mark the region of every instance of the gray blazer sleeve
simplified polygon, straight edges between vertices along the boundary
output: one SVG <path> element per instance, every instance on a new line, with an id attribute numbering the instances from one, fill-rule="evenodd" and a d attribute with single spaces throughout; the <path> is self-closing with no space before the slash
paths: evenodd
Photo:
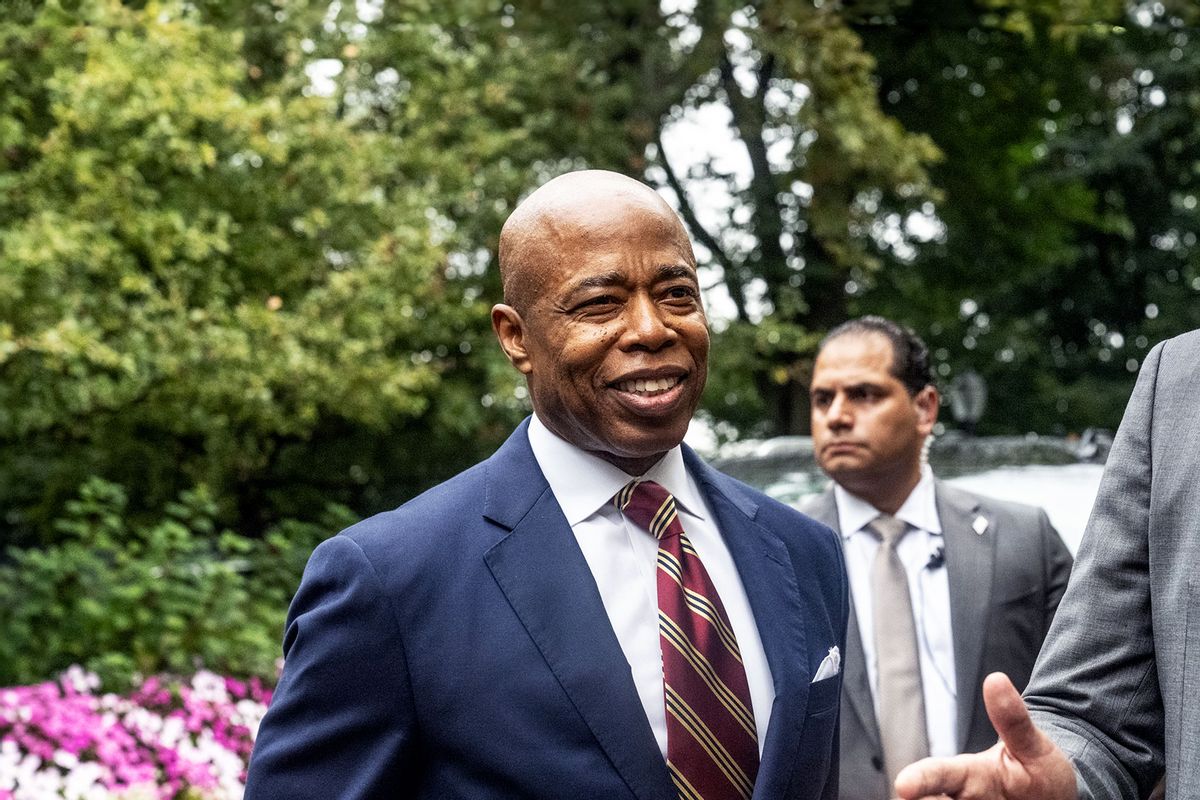
<path id="1" fill-rule="evenodd" d="M 1148 355 L 1112 447 L 1086 534 L 1081 542 L 1072 578 L 1051 626 L 1025 696 L 1036 723 L 1052 737 L 1075 762 L 1081 798 L 1143 798 L 1162 772 L 1164 712 L 1156 670 L 1155 640 L 1152 621 L 1149 538 L 1152 482 L 1151 436 L 1157 379 L 1163 348 L 1161 343 Z"/>

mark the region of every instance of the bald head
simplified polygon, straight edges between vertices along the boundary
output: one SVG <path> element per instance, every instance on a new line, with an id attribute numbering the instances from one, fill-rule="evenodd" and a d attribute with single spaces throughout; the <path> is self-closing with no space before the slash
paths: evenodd
<path id="1" fill-rule="evenodd" d="M 499 255 L 506 301 L 492 307 L 492 326 L 510 363 L 525 375 L 531 403 L 538 419 L 556 436 L 611 463 L 631 475 L 641 475 L 683 439 L 706 382 L 709 339 L 694 255 L 683 225 L 667 203 L 646 185 L 613 172 L 585 171 L 560 176 L 538 189 L 513 212 L 502 230 Z"/>
<path id="2" fill-rule="evenodd" d="M 676 213 L 662 197 L 643 183 L 618 173 L 600 170 L 586 170 L 568 173 L 555 178 L 538 188 L 515 209 L 502 228 L 499 245 L 499 262 L 505 302 L 519 310 L 524 310 L 541 289 L 541 277 L 547 269 L 558 269 L 566 243 L 602 243 L 610 237 L 620 237 L 632 214 L 644 220 L 656 218 L 664 233 L 679 243 L 689 256 L 693 267 L 695 262 L 688 236 Z"/>

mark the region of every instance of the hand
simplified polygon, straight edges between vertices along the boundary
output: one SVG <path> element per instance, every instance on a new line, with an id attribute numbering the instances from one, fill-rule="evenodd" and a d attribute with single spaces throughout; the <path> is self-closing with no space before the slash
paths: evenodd
<path id="1" fill-rule="evenodd" d="M 902 769 L 895 782 L 895 791 L 902 800 L 914 800 L 947 796 L 961 800 L 1075 800 L 1077 796 L 1075 773 L 1066 755 L 1032 722 L 1024 703 L 1009 679 L 1002 673 L 993 673 L 986 678 L 983 685 L 984 699 L 988 714 L 1000 738 L 996 745 L 982 753 L 961 755 L 950 758 L 928 758 Z"/>

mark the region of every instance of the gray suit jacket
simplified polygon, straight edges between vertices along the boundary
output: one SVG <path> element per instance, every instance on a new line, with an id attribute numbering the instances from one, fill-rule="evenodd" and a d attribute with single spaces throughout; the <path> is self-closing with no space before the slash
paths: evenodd
<path id="1" fill-rule="evenodd" d="M 1093 511 L 1079 549 L 1079 565 L 1036 667 L 1026 698 L 1038 723 L 1074 759 L 1082 798 L 1131 798 L 1145 796 L 1165 766 L 1167 798 L 1200 798 L 1200 379 L 1200 331 L 1194 331 L 1157 345 L 1147 356 L 1111 450 Z"/>
<path id="2" fill-rule="evenodd" d="M 958 702 L 957 728 L 960 751 L 971 752 L 992 746 L 997 737 L 983 707 L 981 684 L 984 676 L 993 671 L 1005 671 L 1019 688 L 1025 685 L 1067 582 L 1073 559 L 1042 509 L 978 496 L 935 480 L 936 505 L 943 532 L 951 602 L 951 620 Z M 841 800 L 887 800 L 892 794 L 885 778 L 879 732 L 855 613 L 849 616 L 841 717 Z M 840 529 L 832 487 L 801 509 L 836 530 Z M 982 534 L 976 533 L 974 525 L 979 516 L 988 522 Z"/>

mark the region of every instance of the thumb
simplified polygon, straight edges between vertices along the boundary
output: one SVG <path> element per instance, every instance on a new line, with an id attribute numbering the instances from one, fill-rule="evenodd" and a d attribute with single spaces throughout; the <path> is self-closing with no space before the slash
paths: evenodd
<path id="1" fill-rule="evenodd" d="M 1045 755 L 1053 746 L 1048 738 L 1035 726 L 1021 697 L 1006 674 L 997 672 L 988 675 L 983 684 L 984 700 L 988 715 L 1001 740 L 1012 757 L 1023 763 Z"/>

